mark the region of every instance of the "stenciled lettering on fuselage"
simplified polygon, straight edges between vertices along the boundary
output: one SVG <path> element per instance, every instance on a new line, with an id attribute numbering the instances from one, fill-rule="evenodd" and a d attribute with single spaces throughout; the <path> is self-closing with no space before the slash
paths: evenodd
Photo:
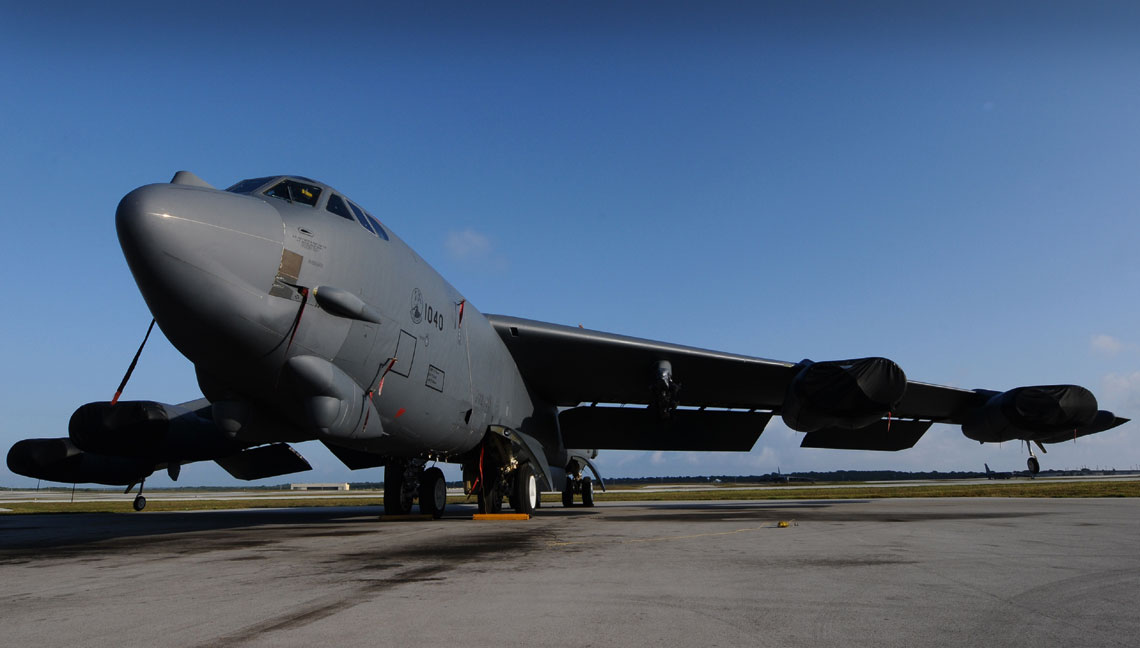
<path id="1" fill-rule="evenodd" d="M 410 314 L 413 323 L 418 324 L 426 319 L 427 323 L 435 327 L 440 331 L 444 331 L 444 315 L 436 308 L 430 304 L 426 304 L 422 293 L 419 288 L 415 288 L 412 293 Z"/>

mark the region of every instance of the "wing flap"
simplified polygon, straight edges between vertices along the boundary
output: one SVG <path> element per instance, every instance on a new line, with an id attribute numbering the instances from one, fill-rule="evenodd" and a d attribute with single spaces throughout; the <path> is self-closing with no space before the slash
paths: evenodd
<path id="1" fill-rule="evenodd" d="M 806 434 L 800 447 L 854 450 L 895 451 L 912 448 L 933 423 L 929 421 L 903 420 L 890 421 L 883 419 L 868 426 L 855 430 L 836 428 L 827 428 Z"/>
<path id="2" fill-rule="evenodd" d="M 381 455 L 336 445 L 322 440 L 322 443 L 347 467 L 351 470 L 370 468 L 383 466 L 385 463 L 384 459 Z"/>
<path id="3" fill-rule="evenodd" d="M 269 445 L 251 448 L 214 461 L 235 478 L 247 481 L 310 470 L 311 466 L 302 456 L 286 443 L 277 443 Z"/>
<path id="4" fill-rule="evenodd" d="M 577 448 L 686 451 L 748 451 L 752 448 L 772 416 L 771 412 L 716 411 L 700 410 L 676 410 L 668 419 L 662 419 L 653 411 L 648 409 L 599 406 L 573 408 L 560 412 L 559 423 L 565 447 Z"/>

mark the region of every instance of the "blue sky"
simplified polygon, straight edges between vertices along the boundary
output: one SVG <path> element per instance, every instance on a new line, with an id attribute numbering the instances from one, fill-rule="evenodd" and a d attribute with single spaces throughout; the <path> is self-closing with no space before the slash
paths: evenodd
<path id="1" fill-rule="evenodd" d="M 731 3 L 434 3 L 429 6 L 275 3 L 6 4 L 0 22 L 0 184 L 4 197 L 6 304 L 0 313 L 5 371 L 0 372 L 0 447 L 25 437 L 62 436 L 77 405 L 110 398 L 150 319 L 117 245 L 112 217 L 119 197 L 188 168 L 215 185 L 278 172 L 320 177 L 371 210 L 483 310 L 783 360 L 888 356 L 916 380 L 993 389 L 1062 382 L 1082 383 L 1122 416 L 1140 416 L 1140 309 L 1137 305 L 1140 184 L 1140 11 L 1134 4 L 843 2 Z M 775 421 L 750 454 L 602 453 L 602 472 L 619 476 L 851 469 L 1020 469 L 1025 453 L 1014 444 L 978 446 L 950 426 L 937 426 L 911 451 L 889 454 L 798 449 L 799 436 Z M 144 354 L 125 398 L 183 402 L 199 395 L 190 365 L 159 335 Z M 1042 459 L 1044 467 L 1140 466 L 1132 425 L 1055 449 Z M 349 472 L 316 443 L 299 447 L 317 470 L 271 481 L 377 480 L 380 471 Z M 183 470 L 183 483 L 234 483 L 221 469 L 202 463 Z M 2 467 L 0 486 L 30 485 Z"/>

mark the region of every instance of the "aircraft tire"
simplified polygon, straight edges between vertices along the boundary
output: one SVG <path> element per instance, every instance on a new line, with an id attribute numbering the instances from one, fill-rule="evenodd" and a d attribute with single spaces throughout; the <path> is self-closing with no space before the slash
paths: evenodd
<path id="1" fill-rule="evenodd" d="M 399 464 L 390 464 L 385 466 L 384 495 L 384 515 L 405 515 L 411 512 L 411 498 L 404 498 L 403 491 L 404 482 L 403 475 L 403 466 Z"/>
<path id="2" fill-rule="evenodd" d="M 594 507 L 594 500 L 593 483 L 590 477 L 587 476 L 582 479 L 581 489 L 583 506 L 588 507 Z"/>
<path id="3" fill-rule="evenodd" d="M 478 512 L 486 514 L 496 514 L 502 512 L 502 492 L 496 487 L 489 489 L 484 495 L 484 491 L 480 489 L 478 495 Z"/>
<path id="4" fill-rule="evenodd" d="M 146 499 L 143 495 L 139 495 L 135 497 L 132 503 L 134 511 L 141 511 L 145 508 L 146 504 Z"/>
<path id="5" fill-rule="evenodd" d="M 532 515 L 536 507 L 535 503 L 538 498 L 537 480 L 530 465 L 523 463 L 516 471 L 512 496 L 512 507 L 515 512 Z"/>
<path id="6" fill-rule="evenodd" d="M 1039 460 L 1035 457 L 1029 457 L 1027 461 L 1027 467 L 1031 475 L 1037 475 L 1040 470 Z"/>
<path id="7" fill-rule="evenodd" d="M 435 520 L 441 518 L 445 508 L 447 496 L 445 479 L 442 471 L 437 466 L 424 471 L 420 478 L 419 503 L 421 513 L 432 516 Z"/>
<path id="8" fill-rule="evenodd" d="M 574 503 L 574 479 L 568 476 L 565 481 L 562 493 L 562 502 L 564 507 L 572 507 Z"/>

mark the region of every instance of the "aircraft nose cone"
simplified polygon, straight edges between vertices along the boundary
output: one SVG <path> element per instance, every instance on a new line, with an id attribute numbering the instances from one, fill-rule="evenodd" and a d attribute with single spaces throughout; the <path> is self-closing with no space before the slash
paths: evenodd
<path id="1" fill-rule="evenodd" d="M 255 198 L 187 184 L 153 184 L 134 189 L 121 200 L 116 213 L 116 228 L 124 255 L 147 304 L 169 339 L 193 361 L 194 346 L 203 346 L 202 327 L 223 338 L 243 335 L 234 329 L 236 321 L 256 321 L 279 266 L 283 245 L 283 223 L 276 209 Z"/>

